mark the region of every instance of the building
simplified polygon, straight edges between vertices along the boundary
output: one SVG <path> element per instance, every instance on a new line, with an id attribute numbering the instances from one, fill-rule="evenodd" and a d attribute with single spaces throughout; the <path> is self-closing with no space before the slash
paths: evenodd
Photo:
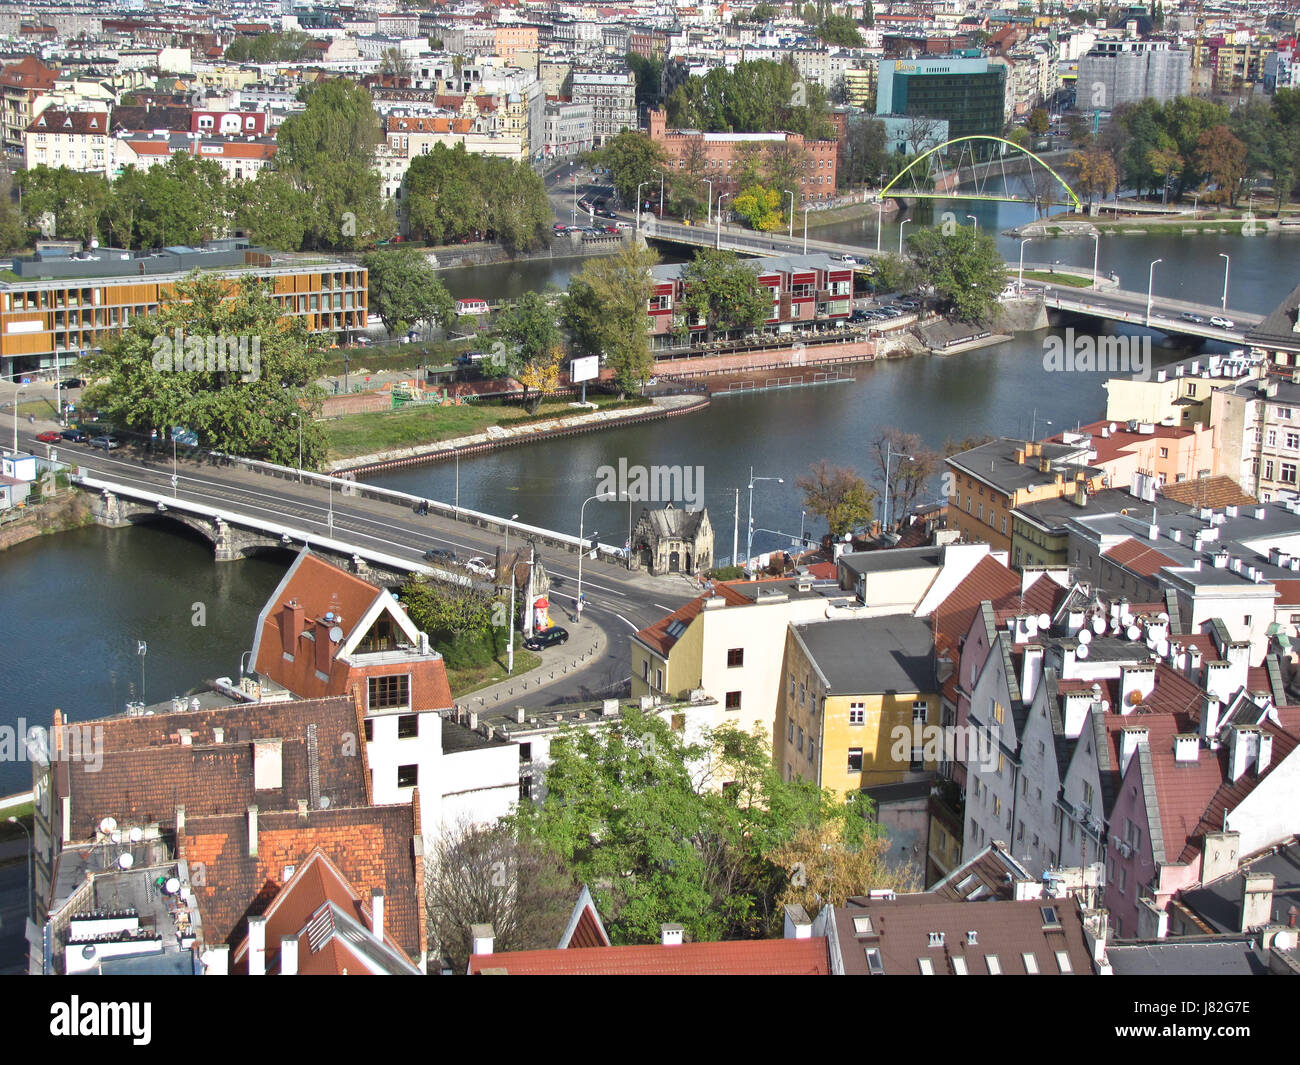
<path id="1" fill-rule="evenodd" d="M 1265 360 L 1278 367 L 1300 368 L 1300 286 L 1296 287 L 1265 319 L 1246 333 L 1245 341 L 1249 344 L 1252 358 Z"/>
<path id="2" fill-rule="evenodd" d="M 636 88 L 634 75 L 629 71 L 605 71 L 574 69 L 571 75 L 571 97 L 573 103 L 589 105 L 592 109 L 593 135 L 594 146 L 600 147 L 623 130 L 635 130 L 639 127 L 635 98 Z"/>
<path id="3" fill-rule="evenodd" d="M 653 510 L 644 508 L 632 532 L 631 548 L 635 562 L 644 567 L 650 575 L 657 576 L 674 573 L 701 574 L 712 568 L 714 555 L 714 533 L 706 510 L 677 510 L 670 501 L 665 507 Z"/>
<path id="4" fill-rule="evenodd" d="M 1112 376 L 1104 384 L 1107 394 L 1106 421 L 1118 423 L 1136 422 L 1160 425 L 1207 427 L 1211 425 L 1213 393 L 1219 389 L 1231 387 L 1247 378 L 1260 376 L 1261 365 L 1246 358 L 1243 350 L 1227 356 L 1211 353 L 1193 356 L 1155 370 L 1153 374 L 1136 374 L 1132 377 Z"/>
<path id="5" fill-rule="evenodd" d="M 161 302 L 169 298 L 175 284 L 197 269 L 211 272 L 234 286 L 244 277 L 266 283 L 283 316 L 301 318 L 312 333 L 339 333 L 367 326 L 367 271 L 354 263 L 273 255 L 237 240 L 211 242 L 203 248 L 174 247 L 142 252 L 103 248 L 74 255 L 50 250 L 13 258 L 12 270 L 18 279 L 0 282 L 0 364 L 6 377 L 18 370 L 35 370 L 74 363 L 84 352 L 101 348 L 108 337 L 140 317 L 156 313 Z"/>
<path id="6" fill-rule="evenodd" d="M 1117 106 L 1150 98 L 1162 103 L 1189 92 L 1192 55 L 1190 51 L 1172 47 L 1169 42 L 1149 40 L 1100 40 L 1079 61 L 1076 92 L 1078 106 L 1082 109 L 1111 110 Z"/>
<path id="7" fill-rule="evenodd" d="M 987 57 L 967 57 L 881 60 L 879 68 L 875 110 L 878 116 L 895 115 L 947 120 L 950 138 L 979 135 L 1000 136 L 1005 125 L 1006 67 L 990 63 Z"/>
<path id="8" fill-rule="evenodd" d="M 802 778 L 842 795 L 851 795 L 868 787 L 910 781 L 912 774 L 936 769 L 937 759 L 926 760 L 922 742 L 926 725 L 939 723 L 939 686 L 935 672 L 931 628 L 926 619 L 893 616 L 791 624 L 786 640 L 773 755 L 786 780 Z"/>
<path id="9" fill-rule="evenodd" d="M 5 150 L 9 155 L 22 157 L 26 150 L 26 133 L 35 115 L 33 104 L 37 98 L 52 91 L 59 75 L 57 70 L 47 66 L 34 56 L 25 56 L 17 62 L 6 65 L 0 72 L 0 102 L 3 108 L 3 138 Z"/>
<path id="10" fill-rule="evenodd" d="M 770 151 L 784 151 L 801 154 L 804 159 L 804 171 L 800 181 L 799 198 L 801 203 L 823 202 L 835 198 L 838 158 L 838 141 L 805 141 L 801 134 L 776 132 L 738 133 L 718 133 L 666 129 L 666 111 L 652 110 L 649 114 L 649 136 L 664 153 L 669 171 L 691 169 L 701 177 L 713 180 L 713 196 L 733 195 L 740 190 L 735 172 L 743 149 L 758 147 Z"/>
<path id="11" fill-rule="evenodd" d="M 1236 480 L 1246 492 L 1265 502 L 1278 498 L 1294 498 L 1300 489 L 1300 418 L 1296 415 L 1300 402 L 1300 383 L 1293 379 L 1300 376 L 1299 372 L 1286 377 L 1250 378 L 1214 392 L 1211 405 L 1211 415 L 1222 472 Z"/>
<path id="12" fill-rule="evenodd" d="M 68 111 L 48 106 L 25 128 L 24 163 L 27 168 L 45 166 L 55 169 L 63 167 L 79 172 L 96 173 L 110 180 L 116 170 L 116 153 L 115 142 L 109 131 L 109 111 Z"/>
<path id="13" fill-rule="evenodd" d="M 590 104 L 568 103 L 560 101 L 548 101 L 545 106 L 544 154 L 546 158 L 562 158 L 579 154 L 591 150 L 594 144 L 594 111 Z"/>
<path id="14" fill-rule="evenodd" d="M 272 164 L 277 148 L 276 139 L 271 136 L 228 137 L 197 134 L 144 132 L 132 134 L 118 134 L 114 139 L 115 152 L 114 177 L 129 166 L 144 170 L 158 164 L 165 164 L 176 154 L 185 154 L 219 164 L 228 183 L 251 180 Z"/>

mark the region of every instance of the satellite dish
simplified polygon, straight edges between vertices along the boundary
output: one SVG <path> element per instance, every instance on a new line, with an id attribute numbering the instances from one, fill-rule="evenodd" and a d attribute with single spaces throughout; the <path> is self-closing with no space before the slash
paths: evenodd
<path id="1" fill-rule="evenodd" d="M 1108 712 L 1110 708 L 1110 704 L 1108 700 L 1102 700 L 1101 704 L 1101 708 L 1103 713 Z"/>
<path id="2" fill-rule="evenodd" d="M 844 543 L 852 543 L 852 533 L 845 533 L 843 539 Z"/>
<path id="3" fill-rule="evenodd" d="M 327 796 L 321 796 L 319 802 L 320 800 L 320 809 L 328 809 L 331 804 L 331 799 Z"/>
<path id="4" fill-rule="evenodd" d="M 167 878 L 164 889 L 167 894 L 175 894 L 179 891 L 180 885 L 179 879 L 175 877 Z"/>
<path id="5" fill-rule="evenodd" d="M 330 628 L 329 633 L 329 638 L 331 642 L 336 643 L 340 642 L 343 636 L 343 629 L 339 626 L 335 625 Z"/>
<path id="6" fill-rule="evenodd" d="M 121 842 L 122 836 L 122 832 L 115 830 L 110 833 L 110 838 L 112 842 L 117 843 Z"/>
<path id="7" fill-rule="evenodd" d="M 1051 622 L 1050 616 L 1044 612 L 1039 615 L 1037 620 L 1039 629 L 1045 631 L 1049 629 Z"/>
<path id="8" fill-rule="evenodd" d="M 1170 642 L 1166 639 L 1160 639 L 1157 643 L 1156 650 L 1159 655 L 1163 658 L 1168 656 L 1170 652 Z"/>
<path id="9" fill-rule="evenodd" d="M 1087 644 L 1080 644 L 1076 650 L 1076 659 L 1082 660 L 1087 658 L 1089 654 L 1089 649 Z"/>
<path id="10" fill-rule="evenodd" d="M 119 855 L 117 865 L 123 870 L 128 870 L 134 865 L 134 857 L 128 852 Z"/>
<path id="11" fill-rule="evenodd" d="M 1131 625 L 1135 619 L 1134 615 L 1126 609 L 1120 613 L 1120 622 L 1124 625 Z"/>
<path id="12" fill-rule="evenodd" d="M 1163 624 L 1167 625 L 1170 621 L 1170 615 L 1166 612 L 1162 612 L 1158 616 L 1158 620 Z"/>
<path id="13" fill-rule="evenodd" d="M 99 243 L 97 239 L 92 239 L 90 243 L 91 249 L 96 249 L 99 247 Z"/>
<path id="14" fill-rule="evenodd" d="M 1087 629 L 1082 629 L 1078 634 L 1078 640 L 1081 645 L 1085 645 L 1091 642 L 1092 638 L 1092 633 Z"/>
<path id="15" fill-rule="evenodd" d="M 143 830 L 138 827 L 132 827 L 129 831 L 129 838 L 132 843 L 139 843 L 143 838 Z"/>
<path id="16" fill-rule="evenodd" d="M 1098 616 L 1093 619 L 1092 624 L 1092 628 L 1095 633 L 1099 635 L 1103 634 L 1106 629 L 1106 621 L 1104 617 Z"/>
<path id="17" fill-rule="evenodd" d="M 1030 616 L 1023 619 L 1023 623 L 1026 631 L 1029 636 L 1035 635 L 1038 630 L 1038 622 L 1035 617 Z"/>
<path id="18" fill-rule="evenodd" d="M 1135 625 L 1130 624 L 1126 631 L 1127 638 L 1132 641 L 1136 641 L 1141 636 L 1141 630 Z"/>
<path id="19" fill-rule="evenodd" d="M 1118 426 L 1115 422 L 1111 422 L 1109 426 L 1109 432 L 1113 434 L 1117 431 Z"/>
<path id="20" fill-rule="evenodd" d="M 111 817 L 106 817 L 101 820 L 99 827 L 101 831 L 106 834 L 113 832 L 117 827 L 117 823 L 115 819 Z"/>

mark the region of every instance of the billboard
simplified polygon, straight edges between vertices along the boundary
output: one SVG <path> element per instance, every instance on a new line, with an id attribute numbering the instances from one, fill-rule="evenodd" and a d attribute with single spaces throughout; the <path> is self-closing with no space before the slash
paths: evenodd
<path id="1" fill-rule="evenodd" d="M 572 384 L 597 379 L 599 371 L 599 356 L 589 356 L 572 360 L 570 375 Z"/>

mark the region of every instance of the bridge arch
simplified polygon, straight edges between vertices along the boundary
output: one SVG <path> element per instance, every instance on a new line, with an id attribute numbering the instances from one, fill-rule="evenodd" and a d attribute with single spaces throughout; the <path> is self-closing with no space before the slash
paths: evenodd
<path id="1" fill-rule="evenodd" d="M 1062 187 L 1068 195 L 1076 211 L 1082 211 L 1082 204 L 1078 196 L 1061 175 L 1039 156 L 1024 147 L 1004 138 L 990 135 L 970 135 L 951 139 L 920 154 L 880 190 L 879 198 L 883 199 L 892 187 L 912 169 L 935 154 L 955 145 L 972 141 L 996 143 L 1009 146 L 1042 166 Z M 960 195 L 946 195 L 941 198 L 960 199 Z M 918 194 L 934 199 L 936 194 Z M 919 195 L 913 192 L 908 195 Z"/>

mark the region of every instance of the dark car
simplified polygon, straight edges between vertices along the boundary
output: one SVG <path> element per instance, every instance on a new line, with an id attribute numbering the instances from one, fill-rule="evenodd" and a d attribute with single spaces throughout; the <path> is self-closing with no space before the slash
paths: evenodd
<path id="1" fill-rule="evenodd" d="M 37 434 L 36 439 L 43 443 L 58 443 L 62 438 L 62 434 L 54 430 L 48 430 Z"/>
<path id="2" fill-rule="evenodd" d="M 1185 312 L 1180 315 L 1181 319 L 1196 324 L 1204 324 L 1205 318 L 1197 314 L 1190 312 Z"/>
<path id="3" fill-rule="evenodd" d="M 599 216 L 611 219 L 615 219 L 618 217 L 616 213 L 607 209 L 601 209 L 596 212 Z"/>
<path id="4" fill-rule="evenodd" d="M 76 428 L 72 428 L 63 431 L 60 435 L 64 439 L 73 442 L 83 442 L 88 439 L 88 435 L 85 431 Z"/>
<path id="5" fill-rule="evenodd" d="M 533 651 L 538 651 L 567 642 L 569 635 L 566 629 L 559 627 L 551 627 L 551 628 L 538 632 L 524 640 L 523 644 L 526 649 Z"/>
<path id="6" fill-rule="evenodd" d="M 864 322 L 870 319 L 866 310 L 859 309 L 855 309 L 850 316 L 850 321 L 855 322 Z"/>
<path id="7" fill-rule="evenodd" d="M 458 560 L 455 552 L 449 549 L 431 548 L 424 552 L 424 561 L 448 564 L 456 564 Z"/>
<path id="8" fill-rule="evenodd" d="M 68 389 L 84 387 L 84 382 L 82 379 L 73 377 L 61 382 L 61 388 Z"/>

